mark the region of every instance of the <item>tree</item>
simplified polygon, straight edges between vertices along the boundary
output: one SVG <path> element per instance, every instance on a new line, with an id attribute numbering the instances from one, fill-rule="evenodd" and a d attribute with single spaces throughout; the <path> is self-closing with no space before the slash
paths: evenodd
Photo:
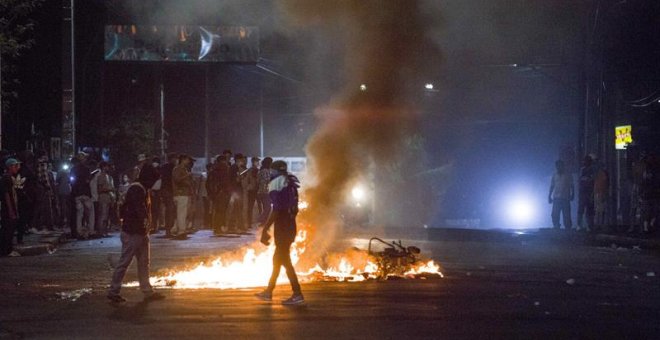
<path id="1" fill-rule="evenodd" d="M 155 154 L 155 131 L 153 123 L 153 116 L 149 114 L 129 114 L 127 113 L 108 123 L 102 137 L 103 141 L 113 141 L 103 145 L 111 148 L 111 159 L 113 159 L 119 170 L 127 169 L 135 163 L 137 155 L 143 153 L 149 155 Z"/>
<path id="2" fill-rule="evenodd" d="M 34 41 L 30 36 L 30 32 L 33 30 L 35 23 L 29 16 L 32 12 L 42 4 L 44 0 L 0 0 L 0 57 L 1 65 L 0 69 L 1 89 L 1 96 L 9 95 L 13 97 L 17 96 L 16 92 L 12 90 L 13 86 L 20 81 L 11 76 L 15 71 L 15 67 L 12 62 L 33 45 Z M 2 104 L 5 108 L 7 103 L 3 100 Z"/>

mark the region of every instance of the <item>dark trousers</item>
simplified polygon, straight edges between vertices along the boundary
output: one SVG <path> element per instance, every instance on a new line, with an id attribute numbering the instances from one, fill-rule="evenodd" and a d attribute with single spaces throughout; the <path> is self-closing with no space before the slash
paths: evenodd
<path id="1" fill-rule="evenodd" d="M 585 197 L 584 199 L 580 198 L 578 202 L 577 215 L 577 223 L 578 227 L 584 227 L 583 220 L 585 218 L 587 223 L 586 228 L 592 228 L 594 223 L 594 218 L 595 214 L 593 198 Z"/>
<path id="2" fill-rule="evenodd" d="M 23 241 L 23 237 L 25 233 L 32 225 L 35 207 L 33 203 L 25 201 L 23 202 L 19 201 L 18 207 L 19 213 L 19 217 L 16 223 L 15 229 L 17 234 L 17 242 L 21 243 Z"/>
<path id="3" fill-rule="evenodd" d="M 269 281 L 267 291 L 273 291 L 280 273 L 281 267 L 284 267 L 292 288 L 294 294 L 301 294 L 301 288 L 294 268 L 291 262 L 290 253 L 290 249 L 291 243 L 286 243 L 282 244 L 276 244 L 275 251 L 273 257 L 273 270 Z"/>
<path id="4" fill-rule="evenodd" d="M 213 229 L 219 232 L 222 227 L 227 225 L 227 212 L 230 196 L 229 192 L 223 192 L 218 193 L 212 202 L 213 206 L 212 221 Z"/>
<path id="5" fill-rule="evenodd" d="M 245 224 L 244 216 L 245 212 L 242 191 L 235 191 L 230 194 L 230 197 L 227 212 L 227 225 L 232 232 L 241 231 L 245 229 Z"/>
<path id="6" fill-rule="evenodd" d="M 167 233 L 173 228 L 176 217 L 176 207 L 171 193 L 161 191 L 161 204 L 163 205 L 165 212 L 165 219 L 164 223 L 165 229 Z"/>
<path id="7" fill-rule="evenodd" d="M 3 219 L 0 223 L 0 256 L 5 256 L 12 252 L 13 248 L 13 244 L 12 244 L 14 232 L 15 232 L 17 224 L 17 220 Z"/>
<path id="8" fill-rule="evenodd" d="M 156 231 L 157 231 L 161 222 L 161 213 L 160 215 L 161 207 L 161 196 L 159 190 L 149 190 L 151 205 L 150 209 L 151 215 L 151 220 L 150 229 Z"/>
<path id="9" fill-rule="evenodd" d="M 267 220 L 272 208 L 271 206 L 271 202 L 270 197 L 268 193 L 264 193 L 266 194 L 259 194 L 257 195 L 258 203 L 260 207 L 260 211 L 259 222 L 263 223 Z"/>
<path id="10" fill-rule="evenodd" d="M 553 199 L 552 215 L 551 215 L 554 228 L 560 228 L 560 214 L 563 215 L 564 229 L 571 229 L 572 227 L 571 213 L 570 200 L 566 199 Z"/>
<path id="11" fill-rule="evenodd" d="M 67 213 L 69 218 L 68 219 L 68 225 L 70 229 L 71 236 L 72 238 L 76 238 L 78 237 L 78 233 L 76 224 L 77 216 L 77 211 L 75 201 L 75 197 L 73 194 L 69 194 L 71 195 L 68 195 L 69 205 L 68 204 L 69 210 Z"/>
<path id="12" fill-rule="evenodd" d="M 247 210 L 246 225 L 248 228 L 251 227 L 253 219 L 253 211 L 255 204 L 257 200 L 257 194 L 256 190 L 254 191 L 247 191 L 246 194 L 246 198 Z M 260 216 L 262 212 L 262 211 L 260 206 L 257 207 L 259 214 Z"/>

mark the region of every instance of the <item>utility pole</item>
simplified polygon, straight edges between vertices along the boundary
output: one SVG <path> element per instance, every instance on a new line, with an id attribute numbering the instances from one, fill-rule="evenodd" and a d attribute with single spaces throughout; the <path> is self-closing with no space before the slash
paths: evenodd
<path id="1" fill-rule="evenodd" d="M 3 114 L 2 105 L 3 107 L 2 98 L 2 48 L 0 44 L 0 151 L 2 148 L 2 136 L 3 138 L 2 131 L 2 112 Z"/>
<path id="2" fill-rule="evenodd" d="M 207 164 L 210 163 L 209 152 L 210 143 L 209 138 L 209 126 L 210 122 L 209 107 L 209 67 L 207 63 L 205 70 L 205 99 L 204 122 L 204 157 Z"/>
<path id="3" fill-rule="evenodd" d="M 165 157 L 166 142 L 165 137 L 166 134 L 164 124 L 164 86 L 162 81 L 162 77 L 161 76 L 160 89 L 160 96 L 159 100 L 160 114 L 160 137 L 161 157 Z"/>
<path id="4" fill-rule="evenodd" d="M 73 157 L 76 151 L 76 128 L 75 123 L 76 119 L 75 108 L 75 43 L 74 0 L 63 0 L 63 8 L 64 12 L 63 25 L 63 33 L 62 90 L 62 155 L 66 158 Z"/>

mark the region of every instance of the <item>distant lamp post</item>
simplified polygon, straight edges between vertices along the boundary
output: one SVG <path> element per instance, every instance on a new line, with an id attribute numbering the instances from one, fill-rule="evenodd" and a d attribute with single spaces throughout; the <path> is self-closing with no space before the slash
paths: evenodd
<path id="1" fill-rule="evenodd" d="M 366 91 L 367 89 L 367 85 L 365 84 L 361 84 L 359 88 L 360 88 L 361 91 Z"/>
<path id="2" fill-rule="evenodd" d="M 425 89 L 428 90 L 432 90 L 434 89 L 434 85 L 431 83 L 426 83 L 425 85 Z"/>

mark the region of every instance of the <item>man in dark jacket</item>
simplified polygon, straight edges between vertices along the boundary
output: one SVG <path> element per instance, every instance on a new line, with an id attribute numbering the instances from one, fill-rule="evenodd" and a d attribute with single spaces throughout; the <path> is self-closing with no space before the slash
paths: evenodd
<path id="1" fill-rule="evenodd" d="M 299 181 L 295 176 L 287 172 L 287 164 L 283 161 L 274 161 L 271 168 L 277 172 L 269 184 L 269 193 L 272 203 L 272 212 L 263 226 L 261 241 L 265 246 L 269 244 L 270 236 L 268 232 L 271 225 L 275 223 L 275 251 L 273 257 L 273 269 L 267 288 L 262 292 L 256 294 L 257 298 L 266 301 L 272 301 L 272 294 L 279 276 L 281 267 L 284 267 L 294 294 L 288 299 L 282 301 L 282 305 L 295 305 L 304 303 L 304 298 L 290 256 L 290 246 L 294 242 L 296 234 L 296 216 L 298 212 L 298 193 Z"/>
<path id="2" fill-rule="evenodd" d="M 107 297 L 113 302 L 122 302 L 126 301 L 120 294 L 123 279 L 127 270 L 134 256 L 137 260 L 137 270 L 140 289 L 145 296 L 145 300 L 155 300 L 165 298 L 161 293 L 154 292 L 149 280 L 150 250 L 150 246 L 148 226 L 148 218 L 146 201 L 147 197 L 147 192 L 143 186 L 138 182 L 134 182 L 129 186 L 124 203 L 120 209 L 122 220 L 122 229 L 120 237 L 122 244 L 121 258 L 115 268 Z"/>
<path id="3" fill-rule="evenodd" d="M 163 205 L 165 212 L 165 219 L 164 224 L 167 237 L 170 235 L 170 231 L 174 225 L 174 223 L 176 216 L 176 208 L 173 197 L 172 174 L 174 168 L 178 163 L 178 154 L 174 153 L 167 154 L 168 162 L 160 167 L 161 189 L 161 204 Z"/>

